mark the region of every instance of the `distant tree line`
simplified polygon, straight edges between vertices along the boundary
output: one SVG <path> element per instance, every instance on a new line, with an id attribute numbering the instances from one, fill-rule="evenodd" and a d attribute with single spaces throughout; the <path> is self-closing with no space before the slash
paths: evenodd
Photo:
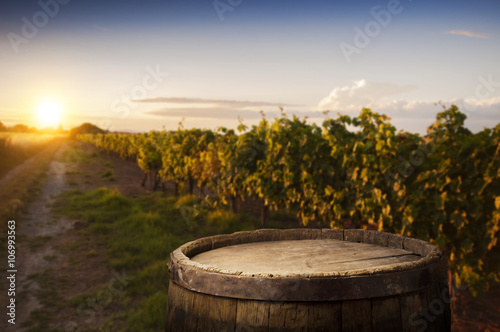
<path id="1" fill-rule="evenodd" d="M 0 132 L 22 133 L 47 133 L 51 134 L 60 133 L 64 133 L 64 131 L 62 127 L 62 125 L 59 125 L 57 129 L 55 129 L 51 127 L 47 127 L 40 129 L 35 128 L 37 127 L 30 127 L 24 124 L 17 124 L 13 126 L 5 126 L 0 120 Z"/>
<path id="2" fill-rule="evenodd" d="M 69 136 L 72 138 L 76 138 L 77 135 L 88 134 L 102 134 L 108 132 L 90 123 L 84 123 L 80 125 L 80 126 L 72 128 L 69 132 Z"/>

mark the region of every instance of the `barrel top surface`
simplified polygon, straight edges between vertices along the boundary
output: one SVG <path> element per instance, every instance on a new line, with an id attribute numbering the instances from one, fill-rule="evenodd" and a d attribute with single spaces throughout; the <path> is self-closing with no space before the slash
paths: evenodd
<path id="1" fill-rule="evenodd" d="M 269 275 L 279 276 L 296 274 L 297 275 L 326 274 L 334 272 L 364 270 L 371 268 L 375 269 L 384 266 L 396 266 L 402 263 L 416 261 L 422 257 L 408 250 L 377 246 L 377 245 L 328 239 L 316 239 L 314 240 L 297 240 L 262 242 L 257 242 L 233 245 L 203 252 L 191 258 L 192 261 L 202 264 L 214 270 L 221 270 L 236 274 Z"/>
<path id="2" fill-rule="evenodd" d="M 388 233 L 355 229 L 351 230 L 317 229 L 291 229 L 287 230 L 264 229 L 212 236 L 186 243 L 171 253 L 169 264 L 170 280 L 180 286 L 193 291 L 218 296 L 246 299 L 280 301 L 329 301 L 383 297 L 412 292 L 430 287 L 445 279 L 447 274 L 446 260 L 441 250 L 424 241 Z"/>

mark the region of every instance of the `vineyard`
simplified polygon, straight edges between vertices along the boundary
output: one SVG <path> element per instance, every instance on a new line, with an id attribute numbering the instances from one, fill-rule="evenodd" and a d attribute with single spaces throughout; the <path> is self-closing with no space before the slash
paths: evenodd
<path id="1" fill-rule="evenodd" d="M 435 122 L 429 126 L 425 136 L 399 131 L 391 124 L 388 117 L 364 108 L 358 117 L 340 116 L 335 119 L 326 119 L 321 126 L 284 114 L 270 121 L 263 117 L 260 123 L 249 128 L 241 123 L 237 131 L 224 128 L 213 130 L 180 128 L 175 131 L 153 131 L 142 134 L 121 134 L 115 133 L 78 135 L 79 139 L 126 160 L 136 161 L 145 174 L 142 185 L 149 185 L 152 190 L 161 190 L 166 181 L 174 181 L 177 193 L 182 190 L 199 195 L 205 209 L 228 205 L 235 212 L 240 202 L 250 198 L 264 200 L 261 221 L 265 223 L 267 209 L 285 209 L 297 215 L 302 225 L 325 226 L 336 228 L 351 227 L 376 229 L 419 238 L 434 243 L 445 251 L 455 280 L 460 284 L 467 283 L 473 293 L 484 291 L 500 278 L 497 243 L 500 219 L 500 125 L 474 134 L 464 127 L 465 115 L 453 105 L 439 113 Z"/>

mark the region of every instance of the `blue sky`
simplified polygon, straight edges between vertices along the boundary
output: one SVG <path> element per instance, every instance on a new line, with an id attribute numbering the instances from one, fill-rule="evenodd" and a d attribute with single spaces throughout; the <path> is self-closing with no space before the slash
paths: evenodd
<path id="1" fill-rule="evenodd" d="M 324 119 L 323 109 L 356 116 L 363 106 L 390 115 L 397 128 L 422 133 L 441 109 L 434 104 L 439 101 L 447 105 L 455 103 L 468 114 L 467 126 L 475 131 L 496 125 L 500 117 L 500 1 L 255 1 L 246 0 L 194 1 L 130 1 L 58 0 L 25 1 L 5 0 L 0 7 L 0 121 L 10 125 L 21 122 L 38 126 L 33 114 L 41 100 L 49 97 L 59 101 L 64 111 L 61 122 L 66 128 L 88 121 L 113 130 L 143 131 L 163 128 L 174 129 L 184 117 L 184 127 L 214 128 L 220 125 L 236 128 L 239 116 L 248 124 L 257 123 L 262 109 L 269 117 L 279 114 L 279 106 L 283 106 L 288 114 L 306 116 L 319 123 Z M 26 28 L 26 21 L 35 25 L 36 33 Z"/>

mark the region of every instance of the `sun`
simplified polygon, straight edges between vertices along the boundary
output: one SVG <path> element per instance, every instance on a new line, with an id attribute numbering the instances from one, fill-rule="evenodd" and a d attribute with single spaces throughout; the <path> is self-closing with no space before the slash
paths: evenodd
<path id="1" fill-rule="evenodd" d="M 41 126 L 46 127 L 54 127 L 58 126 L 61 122 L 63 110 L 61 105 L 58 100 L 50 98 L 42 99 L 38 104 L 36 108 L 36 114 L 38 122 Z"/>

